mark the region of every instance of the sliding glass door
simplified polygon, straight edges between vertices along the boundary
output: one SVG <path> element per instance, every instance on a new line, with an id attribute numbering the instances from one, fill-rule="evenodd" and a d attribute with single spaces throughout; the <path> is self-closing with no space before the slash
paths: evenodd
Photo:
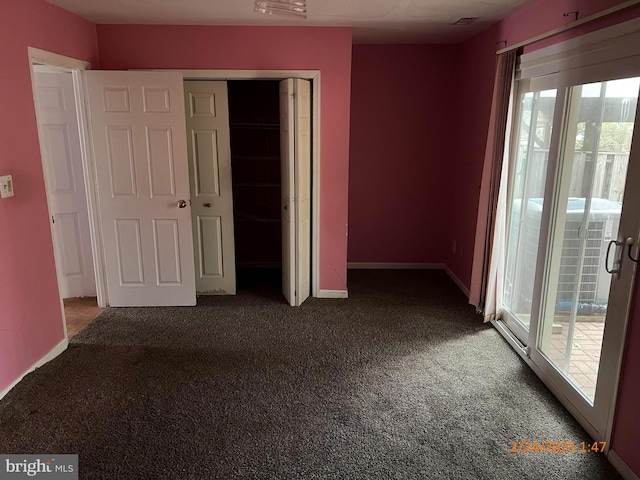
<path id="1" fill-rule="evenodd" d="M 508 233 L 504 299 L 505 319 L 511 330 L 524 342 L 528 336 L 533 300 L 536 259 L 539 243 L 542 210 L 557 93 L 555 89 L 543 91 L 528 91 L 528 85 L 523 85 L 518 97 L 518 121 L 515 134 L 510 186 L 510 209 Z"/>
<path id="2" fill-rule="evenodd" d="M 612 276 L 606 269 L 614 269 L 612 264 L 617 258 L 613 249 L 618 238 L 640 80 L 635 78 L 576 86 L 572 88 L 563 149 L 563 170 L 558 185 L 557 202 L 552 216 L 553 234 L 550 247 L 551 255 L 544 300 L 545 307 L 541 320 L 538 347 L 552 365 L 559 371 L 593 404 L 594 399 L 607 314 Z M 605 258 L 608 249 L 611 259 Z"/>
<path id="3" fill-rule="evenodd" d="M 531 360 L 555 391 L 572 409 L 592 435 L 604 439 L 612 406 L 632 288 L 635 265 L 628 256 L 625 240 L 637 241 L 640 210 L 640 167 L 635 128 L 640 78 L 626 78 L 573 85 L 554 78 L 538 82 L 523 81 L 519 83 L 510 166 L 508 232 L 504 299 L 505 323 L 527 348 Z M 543 88 L 555 82 L 557 89 Z"/>

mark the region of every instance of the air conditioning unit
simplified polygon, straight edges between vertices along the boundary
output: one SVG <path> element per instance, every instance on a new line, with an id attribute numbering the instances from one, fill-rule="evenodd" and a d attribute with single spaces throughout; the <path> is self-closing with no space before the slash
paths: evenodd
<path id="1" fill-rule="evenodd" d="M 574 299 L 574 290 L 579 283 L 577 299 L 579 315 L 605 314 L 611 279 L 605 268 L 605 258 L 608 242 L 617 235 L 621 211 L 621 202 L 598 198 L 592 198 L 589 217 L 584 230 L 584 211 L 586 199 L 571 197 L 567 203 L 565 226 L 557 287 L 556 306 L 556 313 L 566 313 L 572 310 Z M 517 240 L 517 233 L 521 228 L 520 235 L 520 252 L 517 268 L 517 276 L 510 279 L 512 292 L 511 308 L 517 311 L 531 311 L 533 285 L 537 262 L 539 234 L 543 203 L 541 198 L 528 199 L 525 220 L 521 225 L 521 205 L 519 200 L 513 201 L 510 245 L 514 245 Z M 581 271 L 578 272 L 580 256 L 583 258 Z M 586 234 L 586 241 L 583 251 L 583 241 Z"/>

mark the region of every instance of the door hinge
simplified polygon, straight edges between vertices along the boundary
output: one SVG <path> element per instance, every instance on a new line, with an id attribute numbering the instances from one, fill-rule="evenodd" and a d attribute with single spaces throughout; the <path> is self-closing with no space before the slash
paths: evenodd
<path id="1" fill-rule="evenodd" d="M 55 219 L 53 215 L 51 217 L 52 223 L 55 223 Z"/>

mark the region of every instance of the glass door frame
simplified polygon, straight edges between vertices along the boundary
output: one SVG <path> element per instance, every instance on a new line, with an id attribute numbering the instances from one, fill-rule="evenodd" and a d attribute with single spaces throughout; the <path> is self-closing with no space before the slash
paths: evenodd
<path id="1" fill-rule="evenodd" d="M 582 84 L 640 76 L 640 68 L 635 72 L 624 71 L 617 75 L 607 74 L 595 75 L 591 78 L 577 78 L 573 75 L 562 76 L 557 74 L 518 80 L 516 86 L 516 99 L 520 99 L 526 92 L 557 89 L 556 105 L 553 122 L 553 130 L 547 167 L 545 192 L 539 239 L 531 315 L 528 333 L 505 308 L 505 323 L 512 329 L 514 324 L 518 324 L 512 331 L 525 345 L 524 358 L 543 381 L 596 441 L 608 441 L 611 435 L 617 390 L 622 362 L 625 336 L 633 293 L 636 265 L 626 257 L 626 246 L 615 249 L 616 260 L 621 258 L 620 275 L 612 279 L 596 391 L 596 395 L 593 406 L 547 358 L 539 349 L 541 338 L 541 314 L 546 309 L 544 293 L 549 287 L 552 257 L 551 249 L 555 233 L 553 214 L 557 209 L 560 198 L 560 187 L 562 175 L 571 175 L 571 162 L 562 161 L 568 138 L 572 142 L 570 126 L 572 87 Z M 634 187 L 640 178 L 640 108 L 637 108 L 625 190 L 617 240 L 622 241 L 627 237 L 634 238 L 634 251 L 640 239 L 640 189 Z M 517 139 L 513 134 L 510 149 L 512 160 Z M 520 107 L 516 106 L 513 125 L 516 129 Z"/>
<path id="2" fill-rule="evenodd" d="M 520 100 L 527 93 L 556 89 L 556 96 L 552 127 L 553 132 L 562 132 L 564 111 L 566 107 L 566 89 L 557 86 L 555 75 L 530 79 L 517 80 L 514 98 L 514 122 L 512 126 L 515 132 L 522 109 Z M 539 262 L 537 262 L 532 300 L 529 328 L 527 329 L 508 308 L 504 307 L 504 320 L 510 330 L 527 347 L 536 344 L 535 334 L 537 330 L 542 281 Z M 547 199 L 552 195 L 559 155 L 560 135 L 552 133 L 546 172 L 543 208 L 540 227 L 537 258 L 541 258 L 541 254 L 546 255 L 546 247 L 548 235 L 548 227 L 550 212 Z M 516 159 L 519 139 L 517 134 L 512 134 L 511 139 L 509 159 Z M 508 197 L 507 203 L 511 206 L 512 196 L 512 184 L 516 172 L 509 168 Z M 507 232 L 511 229 L 511 216 L 509 210 Z"/>

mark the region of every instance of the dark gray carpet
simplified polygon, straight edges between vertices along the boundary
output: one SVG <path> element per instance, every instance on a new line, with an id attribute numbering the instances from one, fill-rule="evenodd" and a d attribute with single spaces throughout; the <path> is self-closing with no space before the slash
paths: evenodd
<path id="1" fill-rule="evenodd" d="M 76 337 L 63 355 L 25 378 L 0 404 L 0 453 L 79 453 L 81 479 L 607 479 L 619 478 L 602 454 L 589 453 L 510 454 L 510 441 L 581 441 L 590 439 L 492 327 L 482 325 L 462 294 L 441 271 L 351 271 L 349 300 L 310 300 L 298 309 L 285 305 L 278 293 L 266 290 L 229 297 L 204 298 L 196 308 L 135 308 L 106 310 Z"/>

